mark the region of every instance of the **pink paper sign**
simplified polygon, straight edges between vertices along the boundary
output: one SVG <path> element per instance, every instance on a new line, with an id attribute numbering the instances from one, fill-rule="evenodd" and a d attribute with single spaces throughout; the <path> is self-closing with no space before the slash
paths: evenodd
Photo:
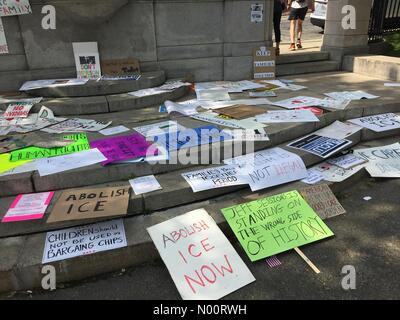
<path id="1" fill-rule="evenodd" d="M 10 207 L 6 214 L 2 220 L 3 223 L 32 220 L 42 219 L 50 202 L 54 195 L 54 192 L 47 192 L 45 193 L 40 193 L 19 195 L 14 201 Z"/>
<path id="2" fill-rule="evenodd" d="M 115 162 L 138 158 L 148 156 L 153 156 L 158 154 L 158 150 L 155 148 L 148 149 L 152 146 L 142 135 L 138 134 L 134 134 L 127 136 L 122 136 L 98 140 L 94 141 L 90 143 L 91 148 L 96 148 L 109 160 L 102 162 L 102 165 L 106 165 Z"/>

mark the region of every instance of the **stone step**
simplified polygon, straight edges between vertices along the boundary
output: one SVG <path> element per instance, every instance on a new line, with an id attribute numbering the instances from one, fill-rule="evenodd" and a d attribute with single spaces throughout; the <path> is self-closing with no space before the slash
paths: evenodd
<path id="1" fill-rule="evenodd" d="M 345 56 L 343 63 L 343 70 L 350 71 L 359 74 L 370 76 L 390 81 L 400 82 L 400 58 L 396 57 L 383 56 L 379 55 L 367 55 L 365 56 Z"/>
<path id="2" fill-rule="evenodd" d="M 329 60 L 329 53 L 327 52 L 296 52 L 288 54 L 283 54 L 278 57 L 276 61 L 277 65 L 291 64 L 296 63 L 302 63 L 309 62 L 324 61 Z"/>
<path id="3" fill-rule="evenodd" d="M 101 81 L 89 80 L 86 84 L 82 85 L 48 88 L 34 89 L 25 92 L 33 96 L 44 97 L 62 98 L 69 97 L 87 97 L 103 95 L 110 95 L 124 93 L 159 86 L 163 84 L 166 80 L 164 71 L 155 71 L 153 72 L 143 73 L 139 80 L 127 80 L 105 81 Z"/>
<path id="4" fill-rule="evenodd" d="M 340 63 L 335 61 L 324 60 L 324 61 L 307 62 L 295 63 L 283 64 L 277 66 L 277 76 L 283 76 L 299 74 L 318 73 L 325 72 L 336 71 L 340 70 Z"/>
<path id="5" fill-rule="evenodd" d="M 252 194 L 248 188 L 226 195 L 216 197 L 212 199 L 153 213 L 149 215 L 142 215 L 124 218 L 124 223 L 128 246 L 124 248 L 113 250 L 52 263 L 50 264 L 56 268 L 58 285 L 73 281 L 81 280 L 107 273 L 118 271 L 125 268 L 133 267 L 159 259 L 159 255 L 146 230 L 149 227 L 193 210 L 201 208 L 206 209 L 229 239 L 236 242 L 231 230 L 222 215 L 220 209 L 293 190 L 308 186 L 301 182 L 295 182 L 281 186 L 267 189 Z M 42 275 L 42 258 L 46 232 L 37 232 L 28 234 L 11 237 L 0 238 L 0 293 L 7 293 L 14 291 L 30 290 L 41 287 Z M 366 171 L 362 170 L 342 183 L 328 183 L 336 195 L 368 177 Z M 393 138 L 373 141 L 359 145 L 361 147 L 370 147 L 390 144 L 398 141 L 397 137 Z M 85 224 L 91 223 L 87 220 Z"/>

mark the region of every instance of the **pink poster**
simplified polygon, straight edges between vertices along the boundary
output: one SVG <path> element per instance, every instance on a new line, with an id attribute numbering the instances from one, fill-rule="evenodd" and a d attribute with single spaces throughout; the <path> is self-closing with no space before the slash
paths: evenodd
<path id="1" fill-rule="evenodd" d="M 27 194 L 20 195 L 16 198 L 10 207 L 2 221 L 4 223 L 22 221 L 42 219 L 50 202 L 54 195 L 54 192 L 47 192 L 43 193 Z"/>
<path id="2" fill-rule="evenodd" d="M 117 137 L 98 140 L 90 143 L 91 148 L 96 148 L 109 160 L 102 162 L 102 165 L 106 165 L 111 163 L 116 162 L 138 158 L 148 156 L 153 156 L 158 154 L 158 150 L 155 148 L 150 148 L 151 144 L 140 134 L 134 134 L 127 136 L 121 136 Z"/>

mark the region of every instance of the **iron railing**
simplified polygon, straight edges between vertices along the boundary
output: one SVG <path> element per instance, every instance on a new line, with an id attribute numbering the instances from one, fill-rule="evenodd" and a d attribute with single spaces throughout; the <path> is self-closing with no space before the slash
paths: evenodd
<path id="1" fill-rule="evenodd" d="M 370 24 L 369 29 L 369 40 L 372 42 L 382 41 L 384 35 L 390 33 L 400 31 L 400 0 L 374 0 L 371 16 Z"/>

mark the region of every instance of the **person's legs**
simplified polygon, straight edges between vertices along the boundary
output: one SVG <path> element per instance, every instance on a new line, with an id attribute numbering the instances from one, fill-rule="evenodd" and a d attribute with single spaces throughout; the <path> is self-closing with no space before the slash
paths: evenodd
<path id="1" fill-rule="evenodd" d="M 273 19 L 275 36 L 276 46 L 276 52 L 278 56 L 280 52 L 281 33 L 281 27 L 282 9 L 280 8 L 275 8 L 274 13 L 274 21 Z"/>
<path id="2" fill-rule="evenodd" d="M 290 39 L 291 43 L 290 50 L 295 49 L 295 46 L 294 46 L 296 42 L 295 38 L 296 34 L 296 20 L 291 20 L 290 25 Z"/>
<path id="3" fill-rule="evenodd" d="M 299 19 L 297 21 L 297 45 L 299 49 L 302 48 L 301 40 L 303 31 L 303 20 Z"/>

